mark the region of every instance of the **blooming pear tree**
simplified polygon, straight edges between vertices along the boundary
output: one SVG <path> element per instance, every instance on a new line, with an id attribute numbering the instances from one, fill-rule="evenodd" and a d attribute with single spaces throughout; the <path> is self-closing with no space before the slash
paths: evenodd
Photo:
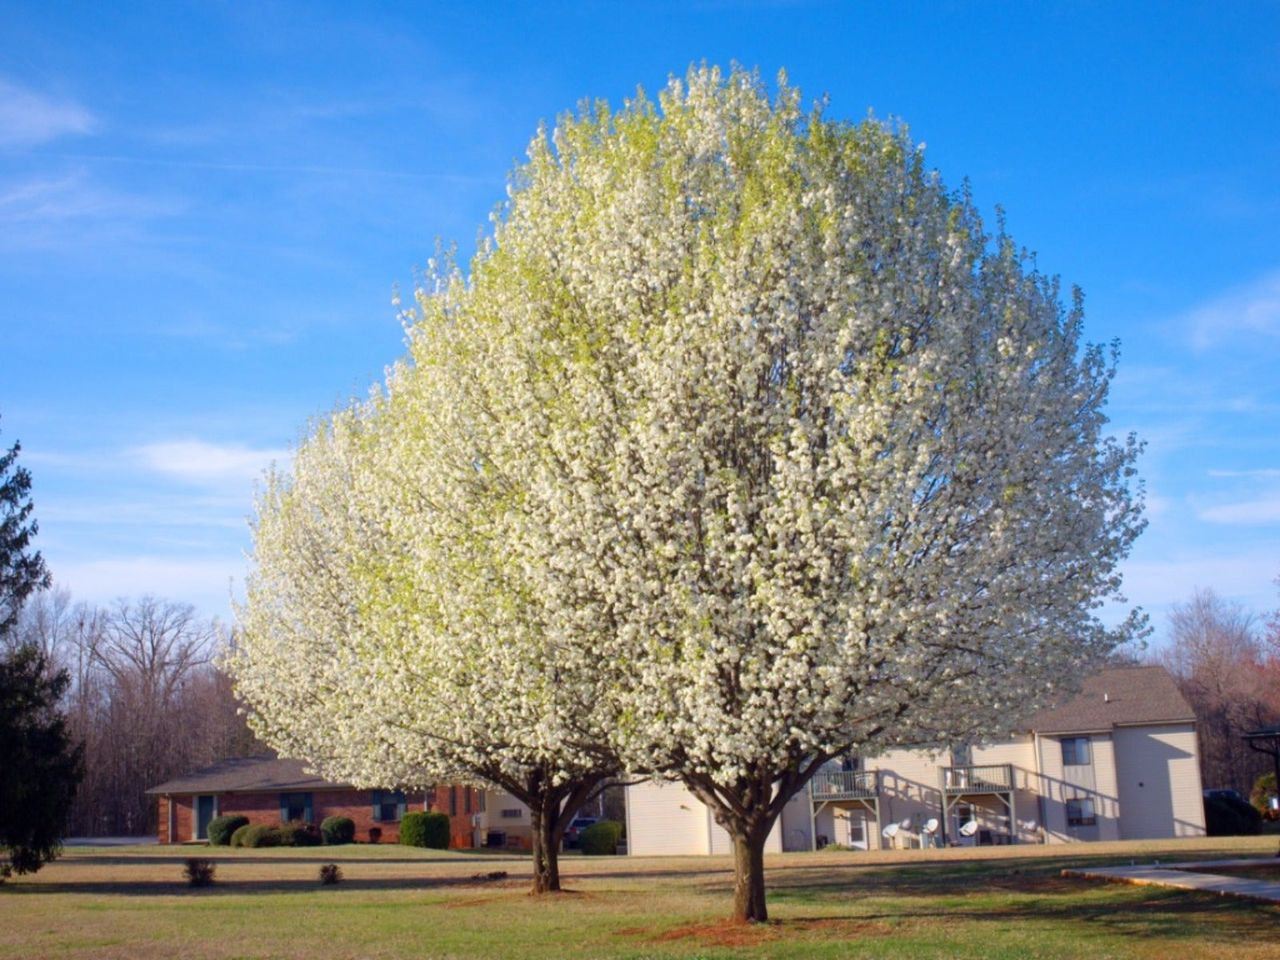
<path id="1" fill-rule="evenodd" d="M 476 512 L 485 484 L 466 453 L 458 487 L 450 485 L 450 434 L 443 418 L 420 416 L 422 400 L 435 401 L 444 381 L 419 381 L 436 392 L 415 389 L 401 370 L 373 400 L 339 412 L 317 426 L 295 456 L 291 475 L 272 475 L 258 505 L 254 558 L 237 648 L 228 663 L 255 732 L 284 755 L 305 758 L 330 777 L 362 786 L 421 786 L 440 781 L 477 781 L 502 787 L 531 808 L 536 893 L 559 890 L 558 852 L 564 829 L 585 800 L 619 769 L 602 728 L 611 702 L 596 682 L 605 675 L 591 657 L 563 649 L 545 631 L 527 584 L 502 561 L 501 526 Z M 448 508 L 436 507 L 452 493 Z"/>
<path id="2" fill-rule="evenodd" d="M 948 192 L 904 130 L 871 120 L 854 126 L 801 110 L 799 94 L 783 82 L 772 100 L 754 74 L 702 68 L 671 82 L 655 103 L 640 95 L 617 112 L 595 104 L 538 136 L 467 276 L 448 268 L 420 293 L 413 329 L 415 381 L 450 385 L 432 404 L 474 440 L 439 511 L 471 498 L 493 535 L 536 606 L 543 636 L 609 664 L 620 705 L 609 734 L 628 766 L 682 781 L 728 831 L 735 846 L 735 917 L 766 920 L 763 846 L 784 806 L 826 761 L 845 753 L 1000 736 L 1143 625 L 1137 612 L 1113 627 L 1099 620 L 1100 605 L 1119 594 L 1118 564 L 1142 528 L 1137 441 L 1108 438 L 1104 410 L 1115 353 L 1083 343 L 1080 296 L 1064 307 L 1056 282 L 1042 277 L 1002 229 L 990 235 L 968 195 Z M 443 563 L 472 566 L 471 554 Z"/>
<path id="3" fill-rule="evenodd" d="M 538 134 L 468 272 L 439 263 L 406 318 L 411 354 L 371 401 L 326 420 L 299 451 L 291 478 L 275 478 L 260 504 L 243 642 L 232 669 L 266 740 L 354 783 L 420 782 L 425 776 L 475 776 L 502 785 L 529 804 L 539 825 L 534 889 L 554 888 L 557 836 L 578 801 L 619 766 L 682 781 L 729 832 L 735 847 L 735 917 L 766 920 L 763 847 L 785 804 L 834 756 L 999 736 L 1143 625 L 1139 614 L 1109 628 L 1097 613 L 1119 591 L 1118 565 L 1142 528 L 1137 441 L 1108 438 L 1104 410 L 1115 354 L 1083 343 L 1080 297 L 1069 306 L 1002 230 L 990 236 L 967 194 L 949 194 L 904 130 L 873 121 L 851 126 L 808 112 L 784 80 L 772 101 L 755 75 L 704 68 L 671 82 L 655 103 L 640 95 L 617 112 L 596 104 Z"/>

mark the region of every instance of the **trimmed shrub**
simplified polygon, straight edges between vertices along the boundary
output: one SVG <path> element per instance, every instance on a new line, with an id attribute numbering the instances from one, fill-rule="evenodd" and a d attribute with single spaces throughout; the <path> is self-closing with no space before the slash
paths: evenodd
<path id="1" fill-rule="evenodd" d="M 355 825 L 352 819 L 344 816 L 332 816 L 327 818 L 321 823 L 320 828 L 324 843 L 331 845 L 351 844 L 355 837 Z"/>
<path id="2" fill-rule="evenodd" d="M 1277 797 L 1277 788 L 1276 773 L 1270 772 L 1259 776 L 1255 782 L 1250 797 L 1250 801 L 1264 818 L 1269 820 L 1277 818 L 1277 812 L 1271 805 L 1273 799 Z"/>
<path id="3" fill-rule="evenodd" d="M 381 827 L 370 827 L 368 831 L 369 844 L 377 844 L 380 842 L 382 835 Z"/>
<path id="4" fill-rule="evenodd" d="M 205 858 L 193 858 L 186 859 L 184 869 L 184 875 L 190 887 L 204 887 L 211 886 L 214 882 L 215 865 L 212 860 Z"/>
<path id="5" fill-rule="evenodd" d="M 1204 800 L 1206 832 L 1208 836 L 1252 835 L 1260 833 L 1262 817 L 1256 808 L 1247 802 L 1237 797 L 1226 795 L 1224 791 L 1212 791 L 1212 795 Z"/>
<path id="6" fill-rule="evenodd" d="M 236 835 L 240 840 L 239 845 L 246 848 L 257 848 L 276 847 L 281 845 L 281 834 L 279 830 L 272 826 L 261 824 L 254 824 L 237 831 Z"/>
<path id="7" fill-rule="evenodd" d="M 209 822 L 207 829 L 208 842 L 212 846 L 230 846 L 232 835 L 241 827 L 249 824 L 249 819 L 244 815 L 217 816 Z"/>
<path id="8" fill-rule="evenodd" d="M 435 849 L 448 849 L 450 838 L 450 819 L 447 814 L 438 811 L 406 813 L 401 820 L 400 829 L 400 844 Z"/>
<path id="9" fill-rule="evenodd" d="M 622 824 L 616 821 L 608 820 L 602 820 L 585 828 L 581 834 L 581 846 L 584 854 L 591 855 L 612 855 L 616 853 L 618 843 L 621 837 L 623 830 Z"/>
<path id="10" fill-rule="evenodd" d="M 342 872 L 339 866 L 335 863 L 328 863 L 321 866 L 319 870 L 319 877 L 321 885 L 334 885 L 341 881 L 342 877 Z"/>
<path id="11" fill-rule="evenodd" d="M 235 847 L 244 847 L 243 841 L 245 836 L 251 825 L 245 824 L 234 831 L 230 838 L 230 846 Z"/>
<path id="12" fill-rule="evenodd" d="M 320 846 L 323 841 L 320 831 L 315 825 L 298 821 L 291 821 L 278 828 L 281 846 L 303 847 Z"/>

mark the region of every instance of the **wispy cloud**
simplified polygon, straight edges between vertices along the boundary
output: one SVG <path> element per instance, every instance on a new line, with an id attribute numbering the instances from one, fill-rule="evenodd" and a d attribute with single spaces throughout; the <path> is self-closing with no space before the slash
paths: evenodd
<path id="1" fill-rule="evenodd" d="M 181 211 L 181 205 L 171 200 L 152 198 L 117 192 L 97 186 L 84 172 L 72 172 L 58 177 L 38 177 L 0 185 L 0 223 L 29 224 L 61 224 L 69 221 L 96 220 L 137 220 L 175 214 Z"/>
<path id="2" fill-rule="evenodd" d="M 99 126 L 99 121 L 91 111 L 74 101 L 54 99 L 0 78 L 0 146 L 34 146 L 67 135 L 83 135 L 91 133 Z"/>
<path id="3" fill-rule="evenodd" d="M 1280 337 L 1280 270 L 1275 270 L 1246 285 L 1230 291 L 1193 309 L 1186 317 L 1192 344 L 1196 349 L 1205 350 L 1230 341 L 1234 344 L 1240 335 Z"/>
<path id="4" fill-rule="evenodd" d="M 289 450 L 281 448 L 256 448 L 233 444 L 220 444 L 194 439 L 147 444 L 133 449 L 132 454 L 146 468 L 193 485 L 204 486 L 221 486 L 225 484 L 259 479 L 272 463 L 288 463 Z"/>
<path id="5" fill-rule="evenodd" d="M 1227 524 L 1261 524 L 1280 523 L 1280 492 L 1275 495 L 1246 501 L 1223 504 L 1203 509 L 1198 514 L 1200 519 L 1210 523 Z"/>
<path id="6" fill-rule="evenodd" d="M 267 174 L 288 177 L 303 175 L 340 178 L 351 177 L 430 181 L 471 185 L 489 185 L 501 180 L 501 174 L 496 172 L 488 175 L 445 171 L 430 171 L 371 167 L 354 165 L 332 165 L 219 160 L 74 152 L 46 153 L 42 155 L 54 159 L 88 163 L 144 166 L 230 173 Z"/>
<path id="7" fill-rule="evenodd" d="M 1273 550 L 1264 546 L 1218 551 L 1206 550 L 1194 555 L 1178 554 L 1159 559 L 1130 560 L 1123 567 L 1124 580 L 1123 591 L 1129 598 L 1154 614 L 1176 603 L 1185 602 L 1197 588 L 1211 588 L 1224 596 L 1240 599 L 1258 610 L 1274 607 L 1277 560 Z"/>
<path id="8" fill-rule="evenodd" d="M 1260 468 L 1256 469 L 1233 470 L 1225 469 L 1211 469 L 1207 472 L 1210 477 L 1221 478 L 1280 478 L 1280 469 L 1274 468 Z"/>
<path id="9" fill-rule="evenodd" d="M 247 526 L 245 518 L 249 508 L 249 496 L 204 496 L 182 495 L 160 491 L 149 491 L 144 498 L 117 495 L 97 498 L 52 498 L 41 507 L 42 535 L 56 537 L 61 529 L 74 527 L 82 534 L 114 529 L 165 531 L 165 538 L 173 535 L 167 531 L 178 529 L 202 531 L 217 530 L 243 532 Z M 109 498 L 109 508 L 103 508 Z"/>
<path id="10" fill-rule="evenodd" d="M 195 604 L 201 612 L 224 613 L 229 612 L 230 602 L 246 572 L 246 561 L 231 554 L 224 556 L 186 558 L 158 555 L 110 556 L 89 560 L 51 560 L 59 585 L 67 587 L 77 598 L 102 603 L 124 596 L 133 596 L 142 591 Z"/>

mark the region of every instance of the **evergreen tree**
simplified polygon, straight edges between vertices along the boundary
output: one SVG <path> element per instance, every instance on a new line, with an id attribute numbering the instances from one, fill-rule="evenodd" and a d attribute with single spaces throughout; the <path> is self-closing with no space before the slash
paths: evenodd
<path id="1" fill-rule="evenodd" d="M 0 879 L 11 872 L 30 873 L 56 857 L 82 770 L 82 746 L 73 746 L 58 704 L 70 681 L 65 671 L 54 671 L 46 654 L 32 644 L 15 645 L 0 660 L 0 798 Z M 0 640 L 6 639 L 17 623 L 24 602 L 35 591 L 49 587 L 51 579 L 40 554 L 29 549 L 37 530 L 30 494 L 31 480 L 28 470 L 15 466 L 20 447 L 17 442 L 0 457 Z"/>
<path id="2" fill-rule="evenodd" d="M 9 450 L 0 455 L 0 640 L 9 634 L 15 625 L 24 602 L 33 591 L 47 588 L 52 581 L 40 553 L 29 551 L 31 541 L 38 531 L 38 525 L 32 517 L 33 505 L 30 499 L 31 476 L 25 468 L 15 466 L 21 447 L 16 441 Z"/>
<path id="3" fill-rule="evenodd" d="M 0 857 L 0 874 L 33 872 L 56 857 L 82 770 L 82 745 L 72 745 L 64 717 L 57 706 L 70 680 L 65 671 L 52 671 L 47 657 L 34 645 L 24 645 L 0 658 L 0 756 L 5 760 L 0 766 Z"/>

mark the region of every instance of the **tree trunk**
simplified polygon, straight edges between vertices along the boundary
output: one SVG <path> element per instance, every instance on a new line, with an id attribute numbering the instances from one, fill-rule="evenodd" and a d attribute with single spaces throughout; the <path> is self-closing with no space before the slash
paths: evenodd
<path id="1" fill-rule="evenodd" d="M 733 835 L 735 876 L 734 899 L 734 920 L 741 922 L 766 922 L 767 916 L 764 870 L 764 846 L 769 831 L 756 829 Z"/>
<path id="2" fill-rule="evenodd" d="M 558 865 L 559 837 L 556 829 L 557 811 L 548 812 L 540 807 L 536 806 L 531 808 L 533 860 L 533 880 L 531 893 L 536 895 L 557 892 L 561 889 Z"/>

